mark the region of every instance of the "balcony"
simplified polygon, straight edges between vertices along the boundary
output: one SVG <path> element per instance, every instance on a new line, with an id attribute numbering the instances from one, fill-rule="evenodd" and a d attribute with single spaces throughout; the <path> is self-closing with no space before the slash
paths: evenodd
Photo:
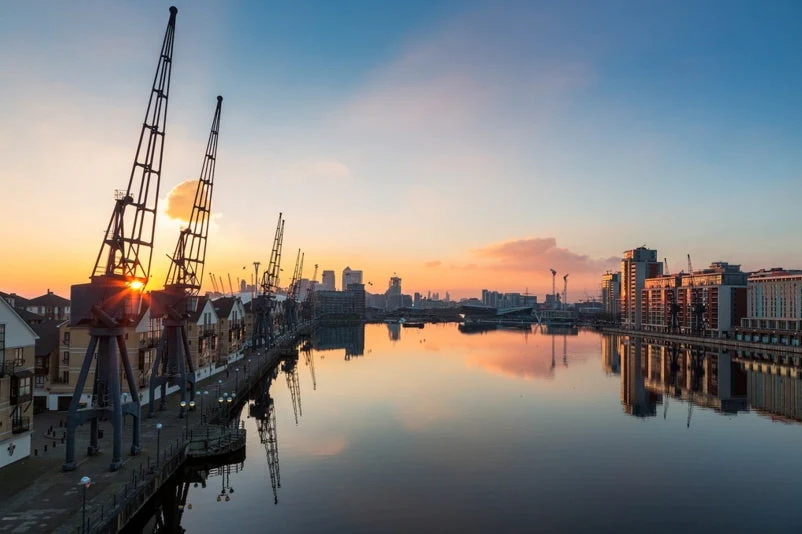
<path id="1" fill-rule="evenodd" d="M 19 369 L 25 362 L 21 360 L 10 360 L 0 364 L 0 378 L 10 375 L 13 375 L 17 369 Z"/>
<path id="2" fill-rule="evenodd" d="M 12 433 L 17 434 L 30 431 L 31 427 L 31 417 L 17 417 L 12 419 Z"/>

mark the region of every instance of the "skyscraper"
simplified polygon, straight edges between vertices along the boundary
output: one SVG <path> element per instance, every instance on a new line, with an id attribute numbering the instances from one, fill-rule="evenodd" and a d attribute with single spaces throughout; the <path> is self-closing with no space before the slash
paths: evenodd
<path id="1" fill-rule="evenodd" d="M 335 282 L 335 272 L 332 270 L 324 270 L 322 274 L 322 279 L 321 284 L 319 288 L 321 290 L 336 291 Z"/>
<path id="2" fill-rule="evenodd" d="M 342 273 L 342 284 L 341 286 L 342 290 L 346 290 L 349 284 L 355 283 L 358 284 L 363 284 L 363 274 L 361 270 L 353 270 L 349 267 L 346 267 Z"/>
<path id="3" fill-rule="evenodd" d="M 657 261 L 657 251 L 643 247 L 625 251 L 621 266 L 620 299 L 621 306 L 620 311 L 623 324 L 630 327 L 637 328 L 641 326 L 641 318 L 640 293 L 644 286 L 645 279 L 661 275 L 663 271 L 663 263 Z"/>

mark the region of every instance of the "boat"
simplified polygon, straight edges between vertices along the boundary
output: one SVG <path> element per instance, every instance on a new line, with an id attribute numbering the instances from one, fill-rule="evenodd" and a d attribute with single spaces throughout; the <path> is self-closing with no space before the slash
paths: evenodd
<path id="1" fill-rule="evenodd" d="M 425 323 L 416 321 L 404 321 L 401 325 L 405 328 L 424 328 Z"/>

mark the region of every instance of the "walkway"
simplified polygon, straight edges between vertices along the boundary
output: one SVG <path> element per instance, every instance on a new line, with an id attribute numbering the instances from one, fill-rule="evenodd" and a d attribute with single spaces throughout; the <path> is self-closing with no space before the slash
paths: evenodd
<path id="1" fill-rule="evenodd" d="M 182 445 L 185 430 L 199 424 L 201 398 L 196 398 L 196 411 L 190 413 L 188 418 L 179 418 L 179 397 L 174 394 L 168 397 L 167 410 L 156 413 L 153 419 L 147 419 L 147 406 L 142 406 L 141 431 L 141 453 L 136 456 L 124 455 L 122 468 L 114 472 L 110 472 L 112 430 L 109 423 L 100 423 L 105 435 L 100 441 L 101 452 L 93 456 L 85 456 L 89 440 L 89 424 L 81 425 L 76 431 L 76 450 L 77 470 L 70 472 L 62 472 L 66 447 L 62 439 L 65 434 L 66 412 L 48 412 L 35 416 L 30 457 L 10 465 L 0 472 L 0 533 L 78 532 L 81 524 L 83 488 L 78 482 L 85 476 L 92 478 L 92 485 L 86 492 L 88 516 L 107 512 L 114 495 L 122 495 L 155 466 L 157 455 L 157 442 L 161 451 L 158 455 L 162 463 L 177 452 Z M 228 366 L 228 370 L 198 383 L 200 391 L 209 391 L 209 395 L 202 395 L 204 411 L 211 415 L 216 408 L 218 391 L 232 393 L 238 386 L 240 398 L 276 360 L 281 349 L 275 348 L 266 353 L 252 353 Z M 131 448 L 131 418 L 127 418 L 122 442 L 124 454 Z M 157 432 L 156 423 L 162 423 L 162 429 Z M 291 339 L 283 339 L 285 348 Z"/>

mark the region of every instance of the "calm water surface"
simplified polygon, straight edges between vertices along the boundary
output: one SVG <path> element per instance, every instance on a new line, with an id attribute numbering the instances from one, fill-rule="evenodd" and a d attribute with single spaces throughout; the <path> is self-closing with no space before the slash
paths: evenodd
<path id="1" fill-rule="evenodd" d="M 669 349 L 583 331 L 573 335 L 549 335 L 543 332 L 497 331 L 467 335 L 451 324 L 416 329 L 385 325 L 322 331 L 313 342 L 314 349 L 300 356 L 295 369 L 279 370 L 270 388 L 276 426 L 242 413 L 248 433 L 247 459 L 224 476 L 214 472 L 205 486 L 191 487 L 181 525 L 189 532 L 629 532 L 802 532 L 798 502 L 802 496 L 802 426 L 797 421 L 802 403 L 801 380 L 748 371 L 733 355 L 676 351 Z M 263 396 L 252 413 L 265 412 L 269 402 Z M 223 489 L 229 500 L 216 500 Z"/>

